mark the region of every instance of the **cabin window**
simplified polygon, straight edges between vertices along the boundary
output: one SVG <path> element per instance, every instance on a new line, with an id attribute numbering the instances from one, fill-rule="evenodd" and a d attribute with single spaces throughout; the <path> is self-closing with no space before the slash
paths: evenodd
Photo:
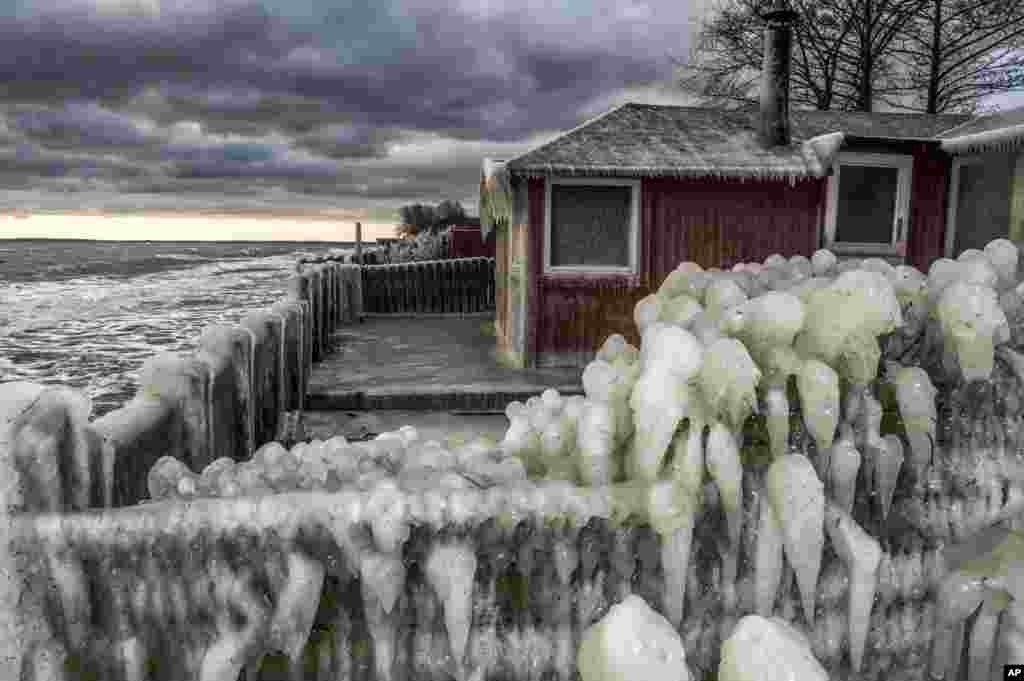
<path id="1" fill-rule="evenodd" d="M 956 258 L 966 249 L 983 249 L 987 243 L 998 238 L 1008 238 L 1010 230 L 1012 188 L 1016 155 L 996 152 L 983 155 L 960 157 L 953 161 L 950 178 L 947 211 L 945 252 L 947 257 Z"/>
<path id="2" fill-rule="evenodd" d="M 832 249 L 882 255 L 904 255 L 907 236 L 913 159 L 910 155 L 845 153 L 840 155 L 829 181 L 825 226 L 825 245 Z"/>
<path id="3" fill-rule="evenodd" d="M 557 179 L 546 182 L 545 239 L 545 271 L 631 273 L 636 271 L 639 216 L 639 180 L 585 179 Z"/>

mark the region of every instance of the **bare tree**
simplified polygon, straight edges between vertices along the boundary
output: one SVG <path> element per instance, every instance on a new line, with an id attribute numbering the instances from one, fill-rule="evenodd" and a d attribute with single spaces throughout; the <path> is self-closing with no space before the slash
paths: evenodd
<path id="1" fill-rule="evenodd" d="M 896 95 L 907 101 L 887 100 L 892 106 L 932 113 L 952 111 L 974 112 L 983 98 L 994 94 L 1024 89 L 1024 4 L 1017 0 L 931 0 L 904 27 L 892 52 L 906 73 Z"/>
<path id="2" fill-rule="evenodd" d="M 684 60 L 672 59 L 681 74 L 678 83 L 685 90 L 697 96 L 706 105 L 728 108 L 748 106 L 756 104 L 758 79 L 763 57 L 763 24 L 757 17 L 758 0 L 729 0 L 719 5 L 703 24 L 688 58 Z M 791 101 L 799 101 L 799 95 L 791 93 Z"/>
<path id="3" fill-rule="evenodd" d="M 982 96 L 1024 87 L 1024 5 L 1018 0 L 789 0 L 799 18 L 794 28 L 790 99 L 795 108 L 872 111 L 879 102 L 895 107 L 934 112 L 972 110 Z M 730 108 L 756 105 L 763 52 L 764 23 L 759 16 L 770 0 L 723 0 L 702 24 L 694 49 L 686 60 L 673 59 L 680 72 L 678 84 L 708 105 Z"/>
<path id="4" fill-rule="evenodd" d="M 674 60 L 680 71 L 679 85 L 708 104 L 716 106 L 750 106 L 757 103 L 763 56 L 764 23 L 760 16 L 769 6 L 771 0 L 723 0 L 704 23 L 698 35 L 696 45 L 686 61 Z M 849 71 L 849 55 L 855 54 L 858 41 L 856 34 L 857 20 L 850 8 L 851 0 L 791 0 L 790 5 L 799 15 L 794 27 L 790 99 L 795 107 L 824 110 L 854 107 L 858 98 L 853 92 L 855 84 L 851 79 L 842 77 Z"/>
<path id="5" fill-rule="evenodd" d="M 907 23 L 920 13 L 932 0 L 844 0 L 843 12 L 850 22 L 852 39 L 842 46 L 839 63 L 839 82 L 855 95 L 850 108 L 861 111 L 872 111 L 877 99 L 898 92 L 899 86 L 895 81 L 895 70 L 892 58 L 892 50 L 895 42 Z"/>

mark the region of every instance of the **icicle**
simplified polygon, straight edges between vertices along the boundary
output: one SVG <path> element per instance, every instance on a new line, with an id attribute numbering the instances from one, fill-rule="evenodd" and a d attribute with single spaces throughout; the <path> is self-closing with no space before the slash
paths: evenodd
<path id="1" fill-rule="evenodd" d="M 462 681 L 465 674 L 465 651 L 472 623 L 473 587 L 477 565 L 475 549 L 471 543 L 464 541 L 452 541 L 443 543 L 435 543 L 426 561 L 425 570 L 426 578 L 442 603 L 451 653 L 456 665 L 456 678 Z"/>
<path id="2" fill-rule="evenodd" d="M 555 539 L 554 554 L 555 570 L 558 578 L 559 606 L 555 614 L 556 624 L 555 668 L 559 681 L 572 681 L 576 653 L 574 637 L 573 604 L 573 593 L 572 576 L 579 562 L 576 541 L 578 532 L 569 527 L 568 530 L 559 534 Z"/>
<path id="3" fill-rule="evenodd" d="M 796 573 L 803 604 L 805 619 L 809 624 L 814 622 L 814 606 L 817 581 L 820 570 L 824 540 L 824 513 L 825 507 L 824 488 L 808 459 L 800 454 L 790 454 L 772 463 L 767 474 L 767 489 L 772 508 L 780 522 L 784 539 L 784 553 Z"/>
<path id="4" fill-rule="evenodd" d="M 473 627 L 468 644 L 469 650 L 470 671 L 469 678 L 473 681 L 480 681 L 493 675 L 499 664 L 501 654 L 497 633 L 496 622 L 498 615 L 496 580 L 493 574 L 487 579 L 485 587 L 474 599 Z"/>
<path id="5" fill-rule="evenodd" d="M 612 529 L 612 543 L 610 563 L 611 569 L 615 576 L 614 595 L 616 601 L 620 601 L 632 594 L 632 581 L 636 568 L 636 562 L 633 543 L 635 528 L 630 526 L 620 526 Z"/>
<path id="6" fill-rule="evenodd" d="M 855 672 L 861 672 L 863 658 L 871 611 L 878 583 L 877 574 L 882 552 L 878 542 L 859 526 L 845 510 L 836 505 L 828 504 L 825 510 L 825 525 L 832 545 L 849 570 L 850 580 L 848 611 L 848 625 L 851 663 Z"/>
<path id="7" fill-rule="evenodd" d="M 286 360 L 287 320 L 285 315 L 268 312 L 269 316 L 279 321 L 281 325 L 280 341 L 278 351 L 278 365 L 277 374 L 282 380 L 278 380 L 278 409 L 282 412 L 286 410 L 286 394 L 288 387 L 283 379 L 286 375 L 287 359 Z M 212 403 L 207 413 L 212 414 Z M 212 401 L 212 388 L 210 391 L 210 398 Z"/>
<path id="8" fill-rule="evenodd" d="M 290 551 L 287 555 L 287 578 L 276 602 L 276 609 L 270 624 L 270 639 L 275 647 L 284 652 L 288 657 L 292 668 L 301 668 L 303 651 L 308 641 L 316 611 L 310 604 L 319 601 L 321 595 L 326 572 L 322 562 L 307 557 L 296 551 Z"/>
<path id="9" fill-rule="evenodd" d="M 71 549 L 66 546 L 49 545 L 44 549 L 51 576 L 55 583 L 65 625 L 65 636 L 69 647 L 73 650 L 81 649 L 88 641 L 90 616 L 91 609 L 86 578 L 81 564 Z"/>
<path id="10" fill-rule="evenodd" d="M 938 595 L 941 623 L 934 645 L 931 671 L 933 678 L 954 680 L 960 664 L 964 642 L 965 622 L 980 606 L 986 595 L 983 578 L 971 577 L 959 573 L 955 573 L 948 576 L 944 581 Z"/>
<path id="11" fill-rule="evenodd" d="M 770 386 L 765 393 L 765 411 L 771 449 L 773 457 L 777 458 L 787 454 L 790 424 L 790 407 L 786 392 L 785 385 L 782 386 Z"/>
<path id="12" fill-rule="evenodd" d="M 304 305 L 300 302 L 297 306 L 298 314 L 297 351 L 298 359 L 297 366 L 298 372 L 299 398 L 298 408 L 301 413 L 305 408 L 305 395 L 307 388 L 307 368 L 305 362 L 305 320 L 306 310 Z"/>
<path id="13" fill-rule="evenodd" d="M 257 349 L 257 340 L 255 332 L 244 326 L 239 326 L 249 337 L 248 374 L 244 379 L 248 388 L 247 407 L 246 415 L 248 430 L 248 438 L 247 447 L 244 453 L 245 457 L 251 457 L 256 449 L 256 433 L 255 428 L 257 418 L 256 414 L 255 357 Z"/>
<path id="14" fill-rule="evenodd" d="M 731 586 L 735 583 L 739 554 L 739 543 L 742 527 L 742 466 L 739 456 L 739 450 L 732 435 L 722 422 L 717 421 L 711 426 L 706 452 L 706 463 L 708 471 L 720 491 L 720 498 L 726 517 L 729 543 L 729 547 L 723 556 L 723 566 L 725 570 L 724 581 Z"/>
<path id="15" fill-rule="evenodd" d="M 235 681 L 241 672 L 253 644 L 264 630 L 269 616 L 267 605 L 249 591 L 247 583 L 249 575 L 241 574 L 236 577 L 221 563 L 213 577 L 214 583 L 218 637 L 204 655 L 198 681 Z M 239 631 L 231 616 L 232 606 L 240 610 L 245 617 L 246 625 Z"/>
<path id="16" fill-rule="evenodd" d="M 976 679 L 984 680 L 991 677 L 1001 614 L 1009 604 L 1009 600 L 1004 594 L 990 592 L 986 596 L 981 609 L 972 627 L 969 648 L 968 680 L 972 681 Z"/>
<path id="17" fill-rule="evenodd" d="M 763 617 L 770 617 L 773 613 L 783 568 L 783 536 L 781 527 L 772 509 L 766 489 L 761 492 L 759 502 L 760 510 L 757 531 L 757 548 L 755 562 L 756 594 L 756 612 Z"/>
<path id="18" fill-rule="evenodd" d="M 904 459 L 904 449 L 902 440 L 896 435 L 890 434 L 883 437 L 885 448 L 873 450 L 876 458 L 873 465 L 874 477 L 874 488 L 879 502 L 881 506 L 883 518 L 887 518 L 893 496 Z"/>
<path id="19" fill-rule="evenodd" d="M 581 632 L 598 619 L 608 605 L 605 595 L 605 585 L 607 578 L 606 570 L 599 569 L 592 580 L 585 581 L 580 585 L 577 603 L 577 631 Z"/>
<path id="20" fill-rule="evenodd" d="M 833 497 L 839 507 L 847 513 L 852 513 L 858 474 L 861 463 L 861 455 L 849 440 L 842 438 L 835 442 L 830 455 L 830 480 Z"/>
<path id="21" fill-rule="evenodd" d="M 401 557 L 395 557 L 382 554 L 369 553 L 363 557 L 360 567 L 360 579 L 362 595 L 368 627 L 375 646 L 374 655 L 377 677 L 383 681 L 391 681 L 393 674 L 398 615 L 394 610 L 401 589 L 405 581 L 406 569 Z"/>

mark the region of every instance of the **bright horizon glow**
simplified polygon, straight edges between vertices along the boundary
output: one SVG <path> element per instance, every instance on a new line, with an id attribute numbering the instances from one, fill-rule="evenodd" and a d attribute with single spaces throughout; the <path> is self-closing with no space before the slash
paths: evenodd
<path id="1" fill-rule="evenodd" d="M 0 216 L 0 239 L 29 238 L 110 240 L 189 241 L 355 241 L 355 220 L 340 220 L 276 217 L 129 215 L 100 216 L 87 214 L 62 214 L 60 215 Z M 395 237 L 395 223 L 362 222 L 362 237 L 364 241 Z"/>

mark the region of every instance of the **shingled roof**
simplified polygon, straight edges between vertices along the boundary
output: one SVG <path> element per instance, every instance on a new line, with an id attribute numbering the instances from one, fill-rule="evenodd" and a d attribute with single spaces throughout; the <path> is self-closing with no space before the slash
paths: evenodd
<path id="1" fill-rule="evenodd" d="M 1016 109 L 998 112 L 972 119 L 968 122 L 940 134 L 943 149 L 953 154 L 972 153 L 1001 149 L 1008 150 L 1024 146 L 1024 106 Z"/>
<path id="2" fill-rule="evenodd" d="M 882 113 L 791 111 L 792 145 L 766 149 L 759 140 L 757 129 L 759 112 L 755 109 L 732 110 L 626 103 L 506 163 L 508 172 L 529 177 L 551 173 L 574 175 L 729 177 L 772 179 L 795 179 L 824 176 L 843 139 L 841 135 L 891 140 L 935 140 L 938 133 L 967 122 L 969 116 Z"/>

